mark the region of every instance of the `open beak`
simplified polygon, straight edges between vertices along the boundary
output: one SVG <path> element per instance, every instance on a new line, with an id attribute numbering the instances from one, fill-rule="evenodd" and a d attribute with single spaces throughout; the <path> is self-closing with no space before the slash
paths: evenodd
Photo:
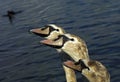
<path id="1" fill-rule="evenodd" d="M 63 38 L 62 37 L 56 40 L 50 40 L 48 39 L 40 41 L 40 43 L 47 45 L 54 48 L 61 48 L 63 45 Z"/>
<path id="2" fill-rule="evenodd" d="M 42 37 L 47 37 L 49 34 L 49 27 L 46 28 L 45 26 L 44 28 L 40 28 L 32 29 L 29 31 L 31 32 Z"/>
<path id="3" fill-rule="evenodd" d="M 75 61 L 68 60 L 62 63 L 64 64 L 64 65 L 75 70 L 82 72 L 83 69 L 88 69 L 89 71 L 89 67 L 86 66 L 84 62 L 80 59 L 78 62 L 73 62 Z"/>
<path id="4" fill-rule="evenodd" d="M 79 71 L 81 71 L 81 66 L 79 65 L 75 65 L 75 62 L 70 60 L 66 60 L 68 61 L 63 62 L 64 65 L 72 69 Z"/>

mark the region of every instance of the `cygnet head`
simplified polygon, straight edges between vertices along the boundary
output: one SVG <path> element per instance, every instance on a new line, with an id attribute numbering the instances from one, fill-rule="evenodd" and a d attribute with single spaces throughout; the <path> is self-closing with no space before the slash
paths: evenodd
<path id="1" fill-rule="evenodd" d="M 37 35 L 38 35 L 47 39 L 53 40 L 57 38 L 59 37 L 57 36 L 64 34 L 65 32 L 66 31 L 62 28 L 54 24 L 47 24 L 49 25 L 45 25 L 45 26 L 41 28 L 32 29 L 29 31 Z"/>
<path id="2" fill-rule="evenodd" d="M 90 82 L 110 82 L 110 75 L 106 68 L 103 64 L 98 61 L 94 60 L 80 59 L 79 61 L 75 63 L 76 62 L 70 61 L 63 62 L 65 63 L 63 64 L 73 69 L 81 72 L 83 76 L 84 75 L 89 81 Z"/>
<path id="3" fill-rule="evenodd" d="M 63 34 L 65 35 L 60 35 L 57 39 L 53 40 L 44 40 L 40 42 L 42 43 L 55 48 L 60 49 L 66 53 L 72 58 L 73 58 L 74 61 L 78 61 L 80 59 L 89 59 L 87 47 L 85 42 L 79 37 L 72 34 Z"/>

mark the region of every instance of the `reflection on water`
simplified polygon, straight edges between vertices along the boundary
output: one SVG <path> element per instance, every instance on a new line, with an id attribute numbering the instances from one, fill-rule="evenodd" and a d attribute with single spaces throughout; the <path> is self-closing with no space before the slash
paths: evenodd
<path id="1" fill-rule="evenodd" d="M 120 47 L 120 42 L 119 44 L 120 39 L 119 34 L 120 36 L 120 1 L 116 0 L 75 0 L 77 1 L 71 0 L 50 0 L 52 1 L 46 0 L 31 0 L 27 1 L 23 0 L 1 0 L 0 3 L 0 11 L 1 9 L 0 16 L 1 14 L 0 21 L 0 82 L 57 82 L 65 82 L 65 78 L 64 73 L 59 56 L 55 50 L 49 47 L 43 45 L 38 42 L 42 39 L 38 36 L 36 36 L 28 32 L 31 28 L 35 28 L 39 26 L 39 27 L 49 23 L 54 23 L 58 25 L 63 27 L 66 31 L 77 35 L 84 39 L 87 43 L 90 55 L 91 58 L 94 59 L 98 60 L 104 64 L 108 69 L 111 75 L 111 82 L 119 82 L 120 78 L 119 79 L 120 73 L 120 66 L 118 62 L 120 62 L 120 57 L 119 53 Z M 17 15 L 12 25 L 10 24 L 8 19 L 4 17 L 2 17 L 6 12 L 8 10 L 12 10 L 10 9 L 17 11 L 22 10 L 23 12 Z M 81 74 L 77 73 L 79 82 L 81 79 L 80 80 Z"/>

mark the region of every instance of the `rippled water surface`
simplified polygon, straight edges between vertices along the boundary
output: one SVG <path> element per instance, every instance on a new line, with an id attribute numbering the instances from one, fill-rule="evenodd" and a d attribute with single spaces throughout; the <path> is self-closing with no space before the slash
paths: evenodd
<path id="1" fill-rule="evenodd" d="M 111 82 L 120 82 L 120 1 L 118 0 L 0 0 L 0 55 L 0 82 L 66 82 L 65 77 L 60 58 L 56 50 L 41 44 L 39 42 L 42 38 L 39 37 L 30 33 L 29 32 L 30 29 L 43 26 L 49 23 L 53 23 L 63 27 L 67 32 L 78 35 L 79 36 L 85 40 L 88 46 L 90 57 L 103 63 L 107 68 L 110 73 L 111 77 Z M 8 10 L 21 11 L 23 11 L 20 13 L 15 15 L 12 25 L 10 22 L 8 18 L 6 17 L 2 17 L 2 15 L 6 14 Z M 80 82 L 80 75 L 81 74 L 77 73 L 78 82 Z"/>

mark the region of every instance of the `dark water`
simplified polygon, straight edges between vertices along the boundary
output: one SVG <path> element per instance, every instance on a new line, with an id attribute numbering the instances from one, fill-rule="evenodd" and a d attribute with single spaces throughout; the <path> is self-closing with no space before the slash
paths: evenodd
<path id="1" fill-rule="evenodd" d="M 0 14 L 1 16 L 5 14 L 7 10 L 23 11 L 22 13 L 15 15 L 15 17 L 12 25 L 9 21 L 8 18 L 4 17 L 0 17 L 0 82 L 65 82 L 65 78 L 63 69 L 61 63 L 60 58 L 55 49 L 45 46 L 39 43 L 39 41 L 43 38 L 41 38 L 30 33 L 29 32 L 30 29 L 35 28 L 39 26 L 42 26 L 49 23 L 53 23 L 63 27 L 67 32 L 75 34 L 79 36 L 85 40 L 88 46 L 90 57 L 103 63 L 107 68 L 111 75 L 111 82 L 120 82 L 120 27 L 120 1 L 118 0 L 0 0 Z M 78 73 L 77 72 L 78 82 L 80 82 L 80 74 Z"/>

